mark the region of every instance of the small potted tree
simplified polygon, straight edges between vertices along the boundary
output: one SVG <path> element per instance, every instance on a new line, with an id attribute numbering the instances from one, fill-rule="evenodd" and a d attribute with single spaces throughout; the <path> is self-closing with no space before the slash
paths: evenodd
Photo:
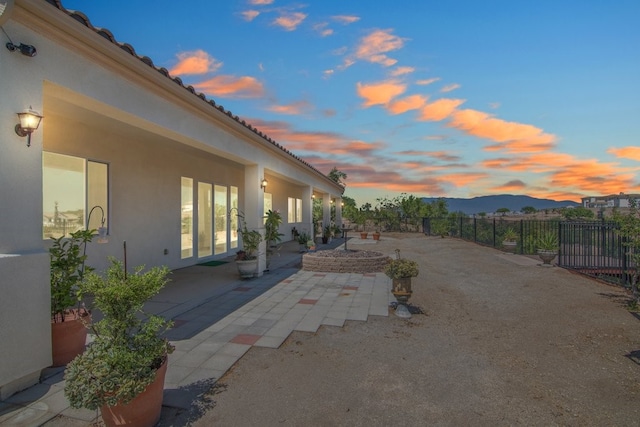
<path id="1" fill-rule="evenodd" d="M 111 258 L 109 267 L 103 276 L 90 272 L 80 286 L 82 291 L 93 296 L 95 306 L 103 315 L 103 319 L 92 325 L 94 339 L 84 352 L 68 364 L 65 373 L 65 395 L 73 408 L 101 409 L 102 418 L 107 426 L 121 425 L 152 426 L 158 422 L 161 411 L 164 377 L 167 366 L 168 355 L 173 351 L 173 347 L 162 335 L 171 324 L 159 316 L 149 315 L 142 310 L 145 302 L 158 293 L 167 282 L 168 267 L 155 267 L 143 273 L 143 266 L 137 268 L 129 275 L 118 260 Z"/>
<path id="2" fill-rule="evenodd" d="M 248 230 L 243 215 L 238 215 L 243 227 L 239 231 L 242 237 L 243 249 L 237 252 L 236 261 L 239 273 L 241 278 L 252 278 L 256 274 L 258 263 L 258 248 L 263 239 L 262 234 L 256 230 Z"/>
<path id="3" fill-rule="evenodd" d="M 87 336 L 87 326 L 90 322 L 90 313 L 81 303 L 82 295 L 78 286 L 85 274 L 94 270 L 84 264 L 87 258 L 84 249 L 87 243 L 91 242 L 95 230 L 79 230 L 70 234 L 70 237 L 53 238 L 53 244 L 49 250 L 50 256 L 51 317 L 52 354 L 53 366 L 64 366 L 84 350 Z"/>
<path id="4" fill-rule="evenodd" d="M 269 268 L 272 256 L 274 255 L 279 248 L 278 244 L 280 243 L 284 234 L 279 232 L 279 228 L 282 223 L 282 217 L 279 211 L 269 210 L 265 216 L 265 236 L 264 238 L 267 243 L 267 251 L 266 255 L 267 271 Z"/>
<path id="5" fill-rule="evenodd" d="M 396 259 L 392 259 L 386 266 L 384 272 L 388 277 L 392 279 L 392 293 L 400 303 L 407 303 L 412 293 L 411 279 L 419 275 L 419 267 L 417 262 L 400 257 L 399 250 L 396 250 Z"/>
<path id="6" fill-rule="evenodd" d="M 537 253 L 543 262 L 543 266 L 551 266 L 551 263 L 556 256 L 559 248 L 558 235 L 554 232 L 549 231 L 544 233 L 540 235 L 536 241 Z"/>

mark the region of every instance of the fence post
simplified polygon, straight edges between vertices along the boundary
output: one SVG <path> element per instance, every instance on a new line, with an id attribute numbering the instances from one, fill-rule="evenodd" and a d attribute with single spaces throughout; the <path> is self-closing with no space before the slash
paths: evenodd
<path id="1" fill-rule="evenodd" d="M 493 221 L 493 246 L 495 249 L 496 245 L 496 220 L 494 216 Z"/>

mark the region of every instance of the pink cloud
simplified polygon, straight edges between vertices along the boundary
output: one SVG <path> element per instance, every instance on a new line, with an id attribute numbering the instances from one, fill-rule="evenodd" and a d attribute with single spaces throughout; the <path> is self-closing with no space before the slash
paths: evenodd
<path id="1" fill-rule="evenodd" d="M 247 10 L 240 13 L 240 14 L 243 18 L 245 21 L 250 22 L 254 20 L 260 13 L 259 11 L 253 10 Z"/>
<path id="2" fill-rule="evenodd" d="M 293 31 L 306 19 L 307 15 L 303 13 L 299 12 L 293 12 L 291 13 L 284 13 L 273 21 L 273 24 L 281 27 L 287 31 Z"/>
<path id="3" fill-rule="evenodd" d="M 428 121 L 440 121 L 450 116 L 456 109 L 459 106 L 465 102 L 465 100 L 459 99 L 442 98 L 428 104 L 421 109 L 419 120 Z"/>
<path id="4" fill-rule="evenodd" d="M 394 80 L 393 80 L 372 84 L 357 83 L 357 94 L 365 100 L 363 105 L 366 107 L 377 105 L 386 105 L 395 97 L 404 93 L 406 89 L 406 85 Z"/>
<path id="5" fill-rule="evenodd" d="M 264 89 L 262 84 L 255 78 L 246 76 L 238 77 L 227 75 L 215 77 L 206 81 L 199 83 L 193 85 L 195 89 L 199 90 L 206 94 L 216 97 L 227 98 L 258 98 L 264 95 Z"/>
<path id="6" fill-rule="evenodd" d="M 256 5 L 268 5 L 272 4 L 274 0 L 250 0 L 249 3 L 249 4 Z"/>
<path id="7" fill-rule="evenodd" d="M 412 73 L 415 71 L 415 67 L 402 66 L 404 67 L 398 67 L 389 74 L 393 77 L 395 77 Z"/>
<path id="8" fill-rule="evenodd" d="M 459 84 L 451 84 L 444 86 L 440 91 L 440 92 L 445 93 L 453 91 L 461 87 L 461 85 Z"/>
<path id="9" fill-rule="evenodd" d="M 347 25 L 356 22 L 360 20 L 360 17 L 351 15 L 336 15 L 331 17 L 331 19 L 335 21 L 344 25 Z"/>
<path id="10" fill-rule="evenodd" d="M 388 57 L 387 53 L 400 49 L 404 46 L 405 39 L 399 37 L 391 34 L 392 30 L 375 30 L 360 40 L 360 44 L 356 50 L 356 58 L 375 63 L 381 64 L 385 66 L 392 66 L 398 61 Z"/>
<path id="11" fill-rule="evenodd" d="M 179 61 L 169 72 L 174 75 L 203 74 L 216 71 L 224 64 L 222 62 L 218 62 L 211 56 L 203 50 L 195 50 L 197 51 L 183 52 L 177 54 Z"/>
<path id="12" fill-rule="evenodd" d="M 416 84 L 419 85 L 429 85 L 436 82 L 440 80 L 440 78 L 431 78 L 429 79 L 424 79 L 416 81 Z"/>

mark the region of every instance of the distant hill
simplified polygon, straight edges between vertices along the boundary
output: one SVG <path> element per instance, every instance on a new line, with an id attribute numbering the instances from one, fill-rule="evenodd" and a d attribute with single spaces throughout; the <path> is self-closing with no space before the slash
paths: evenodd
<path id="1" fill-rule="evenodd" d="M 448 212 L 456 212 L 460 211 L 469 215 L 484 212 L 488 214 L 492 213 L 501 208 L 507 208 L 511 211 L 519 211 L 526 206 L 531 206 L 537 209 L 537 210 L 580 206 L 580 204 L 572 201 L 558 201 L 547 199 L 541 199 L 523 195 L 493 195 L 489 196 L 482 196 L 468 199 L 462 198 L 443 198 L 447 203 Z M 423 197 L 424 202 L 430 203 L 439 199 L 438 197 Z"/>

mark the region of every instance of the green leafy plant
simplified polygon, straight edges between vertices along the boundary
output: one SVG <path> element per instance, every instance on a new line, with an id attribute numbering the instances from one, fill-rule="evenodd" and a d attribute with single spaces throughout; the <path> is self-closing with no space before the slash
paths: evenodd
<path id="1" fill-rule="evenodd" d="M 515 229 L 511 227 L 508 227 L 503 234 L 503 241 L 511 242 L 515 242 L 518 239 L 519 235 Z"/>
<path id="2" fill-rule="evenodd" d="M 301 245 L 306 245 L 309 240 L 311 240 L 311 238 L 309 234 L 303 231 L 304 232 L 300 232 L 297 237 L 297 242 Z"/>
<path id="3" fill-rule="evenodd" d="M 144 303 L 159 292 L 168 281 L 169 270 L 166 266 L 153 268 L 143 273 L 144 266 L 138 267 L 129 275 L 118 260 L 110 257 L 110 265 L 103 276 L 90 272 L 80 286 L 83 292 L 93 295 L 95 305 L 105 317 L 92 326 L 95 338 L 85 351 L 68 364 L 65 373 L 65 394 L 72 407 L 96 410 L 104 405 L 113 406 L 119 403 L 128 403 L 145 389 L 155 378 L 155 373 L 173 350 L 173 346 L 160 335 L 172 325 L 159 316 L 149 315 L 142 310 Z"/>
<path id="4" fill-rule="evenodd" d="M 390 278 L 393 279 L 405 278 L 418 276 L 419 272 L 418 262 L 402 258 L 401 258 L 399 254 L 399 250 L 396 250 L 397 258 L 390 261 L 385 267 L 384 273 Z"/>
<path id="5" fill-rule="evenodd" d="M 242 236 L 243 250 L 237 253 L 237 259 L 248 260 L 257 259 L 259 246 L 263 239 L 262 234 L 256 230 L 248 230 L 243 214 L 237 214 L 241 225 L 239 232 Z"/>
<path id="6" fill-rule="evenodd" d="M 69 238 L 62 237 L 54 238 L 52 246 L 49 250 L 50 256 L 51 314 L 53 322 L 64 322 L 66 313 L 81 301 L 82 295 L 78 286 L 85 274 L 90 272 L 94 269 L 85 265 L 87 257 L 83 250 L 93 237 L 95 230 L 79 230 L 70 234 Z"/>
<path id="7" fill-rule="evenodd" d="M 536 241 L 536 248 L 540 250 L 549 251 L 557 251 L 559 247 L 558 235 L 553 232 L 545 232 L 538 237 Z"/>
<path id="8" fill-rule="evenodd" d="M 283 221 L 280 212 L 276 210 L 268 210 L 265 216 L 265 235 L 264 239 L 268 242 L 268 246 L 277 245 L 281 241 L 284 234 L 279 233 L 279 228 Z"/>

